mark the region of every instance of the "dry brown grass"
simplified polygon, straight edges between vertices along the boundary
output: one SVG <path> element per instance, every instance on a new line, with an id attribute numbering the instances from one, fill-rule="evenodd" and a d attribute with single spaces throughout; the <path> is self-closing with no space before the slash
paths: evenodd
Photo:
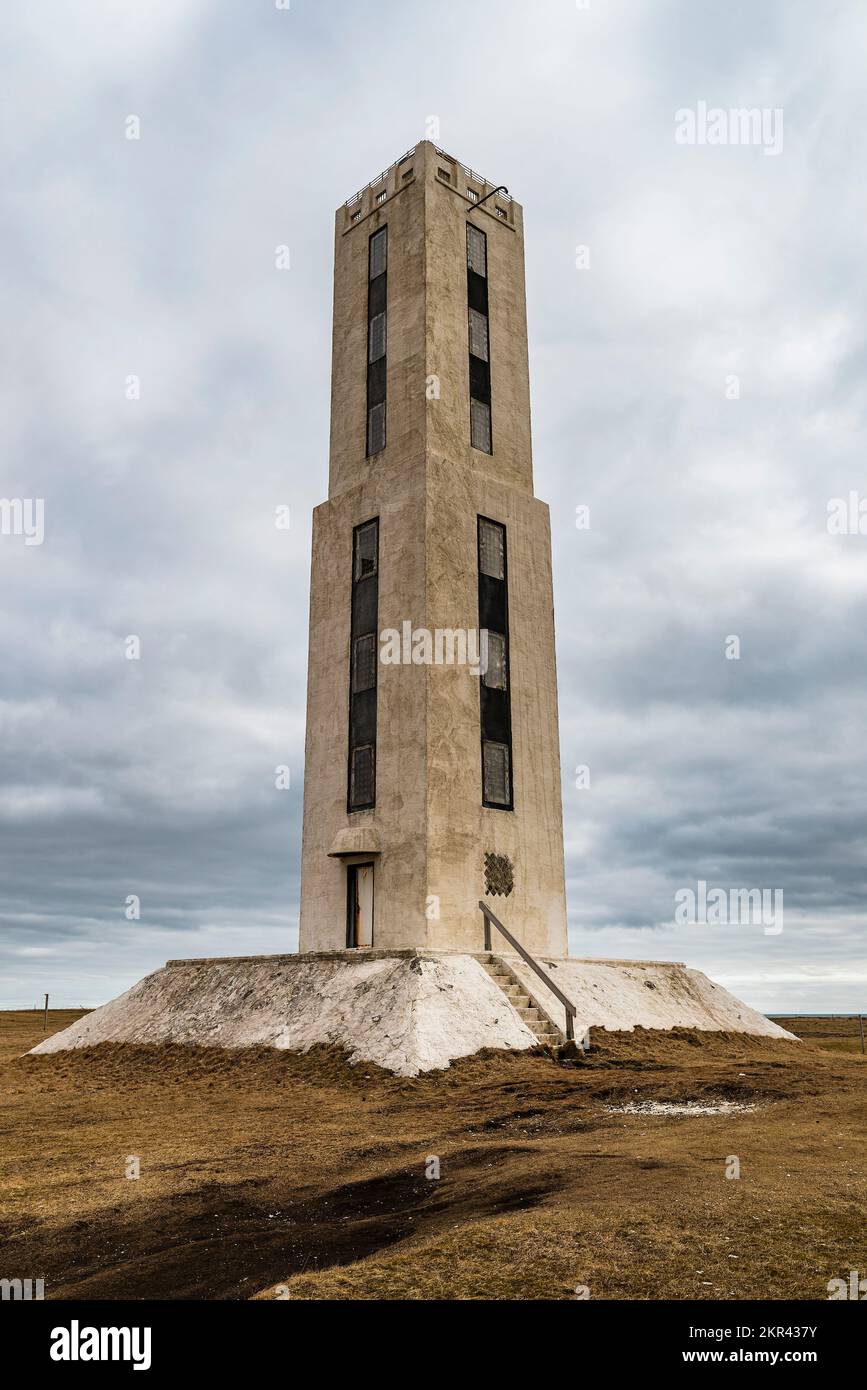
<path id="1" fill-rule="evenodd" d="M 47 1297 L 245 1298 L 279 1284 L 294 1298 L 570 1298 L 583 1283 L 595 1298 L 825 1298 L 827 1280 L 851 1268 L 867 1268 L 863 1215 L 867 1190 L 863 1162 L 866 1072 L 861 1057 L 737 1036 L 644 1033 L 604 1035 L 588 1058 L 568 1067 L 545 1055 L 488 1054 L 410 1081 L 367 1066 L 349 1067 L 340 1053 L 321 1049 L 304 1057 L 278 1052 L 110 1046 L 42 1057 L 17 1055 L 42 1037 L 41 1015 L 0 1014 L 3 1277 L 45 1277 Z M 610 1113 L 607 1106 L 638 1100 L 737 1100 L 756 1107 L 741 1114 L 673 1117 Z M 138 1182 L 123 1176 L 128 1153 L 142 1159 Z M 741 1180 L 725 1179 L 726 1156 L 740 1156 Z M 425 1178 L 425 1160 L 440 1157 L 441 1179 Z"/>
<path id="2" fill-rule="evenodd" d="M 857 1016 L 852 1015 L 833 1018 L 822 1018 L 793 1016 L 789 1017 L 775 1017 L 775 1021 L 788 1030 L 794 1032 L 804 1040 L 812 1043 L 824 1050 L 861 1054 L 861 1030 Z M 867 1047 L 867 1018 L 863 1025 L 865 1045 Z"/>

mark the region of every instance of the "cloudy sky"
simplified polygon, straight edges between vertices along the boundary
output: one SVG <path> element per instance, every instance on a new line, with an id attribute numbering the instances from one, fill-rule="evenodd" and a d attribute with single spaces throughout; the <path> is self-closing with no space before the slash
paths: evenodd
<path id="1" fill-rule="evenodd" d="M 169 957 L 292 950 L 297 942 L 310 511 L 326 495 L 333 209 L 439 123 L 437 144 L 513 192 L 525 208 L 536 488 L 552 510 L 570 935 L 573 954 L 687 959 L 763 1010 L 867 1010 L 867 659 L 867 535 L 829 533 L 828 500 L 867 495 L 864 245 L 867 12 L 861 0 L 591 0 L 588 9 L 572 0 L 292 0 L 288 10 L 269 0 L 75 0 L 4 11 L 3 172 L 2 498 L 45 499 L 43 544 L 0 534 L 2 667 L 0 687 L 0 1005 L 102 1003 Z M 757 925 L 674 925 L 675 893 L 697 884 L 784 890 L 784 931 L 770 936 Z M 783 146 L 677 143 L 675 113 L 699 106 L 782 111 Z M 279 764 L 291 767 L 291 789 L 274 788 Z M 276 507 L 291 507 L 290 530 L 274 527 Z M 290 247 L 291 269 L 275 269 L 277 245 Z M 140 921 L 124 916 L 130 894 L 141 899 Z M 590 507 L 590 529 L 576 528 L 576 507 Z"/>

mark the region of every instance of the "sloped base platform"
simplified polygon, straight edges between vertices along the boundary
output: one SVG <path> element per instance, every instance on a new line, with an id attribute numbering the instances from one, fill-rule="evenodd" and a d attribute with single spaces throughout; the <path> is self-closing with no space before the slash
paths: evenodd
<path id="1" fill-rule="evenodd" d="M 793 1035 L 746 1005 L 703 973 L 676 962 L 564 959 L 540 960 L 539 964 L 576 1007 L 575 1029 L 578 1039 L 589 1029 L 630 1030 L 638 1026 L 648 1029 L 692 1028 L 707 1031 L 740 1032 L 758 1036 L 796 1040 Z M 533 996 L 540 1008 L 562 1032 L 565 1026 L 565 1009 L 519 956 L 503 953 L 501 957 Z"/>
<path id="2" fill-rule="evenodd" d="M 168 1043 L 229 1048 L 257 1046 L 303 1051 L 320 1044 L 344 1047 L 353 1062 L 368 1061 L 407 1077 L 448 1066 L 451 1061 L 487 1048 L 522 1050 L 535 1046 L 537 1040 L 483 966 L 481 958 L 466 954 L 423 951 L 315 953 L 300 955 L 171 961 L 117 998 L 31 1049 L 36 1055 L 106 1043 Z M 577 1037 L 588 1027 L 686 1027 L 790 1037 L 783 1029 L 746 1007 L 700 973 L 667 963 L 591 962 L 564 960 L 543 963 L 578 1008 Z M 547 1013 L 562 1027 L 562 1007 L 517 957 L 503 955 Z"/>

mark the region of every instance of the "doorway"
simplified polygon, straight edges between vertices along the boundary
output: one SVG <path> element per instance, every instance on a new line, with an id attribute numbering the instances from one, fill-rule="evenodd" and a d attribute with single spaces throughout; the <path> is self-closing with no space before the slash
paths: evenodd
<path id="1" fill-rule="evenodd" d="M 374 863 L 348 865 L 347 871 L 347 948 L 371 947 L 373 943 L 374 889 Z"/>

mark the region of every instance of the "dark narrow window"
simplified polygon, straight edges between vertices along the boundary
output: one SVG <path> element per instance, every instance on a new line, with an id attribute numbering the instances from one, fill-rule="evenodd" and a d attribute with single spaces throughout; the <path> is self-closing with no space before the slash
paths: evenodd
<path id="1" fill-rule="evenodd" d="M 374 745 L 365 745 L 352 750 L 350 786 L 350 794 L 353 810 L 373 806 L 375 800 L 374 769 Z"/>
<path id="2" fill-rule="evenodd" d="M 369 809 L 375 805 L 375 778 L 377 699 L 378 558 L 378 518 L 356 527 L 353 533 L 352 594 L 350 652 L 348 812 Z"/>
<path id="3" fill-rule="evenodd" d="M 484 806 L 502 809 L 513 809 L 513 785 L 509 663 L 508 584 L 506 529 L 503 525 L 487 518 L 478 516 L 478 559 L 479 627 L 487 632 L 487 664 L 480 681 L 482 796 Z"/>
<path id="4" fill-rule="evenodd" d="M 490 353 L 489 334 L 487 260 L 487 235 L 469 222 L 467 229 L 468 331 L 470 402 L 470 441 L 473 448 L 492 454 Z"/>
<path id="5" fill-rule="evenodd" d="M 374 688 L 376 683 L 376 639 L 375 634 L 365 634 L 354 639 L 353 646 L 352 691 L 353 695 Z"/>
<path id="6" fill-rule="evenodd" d="M 366 454 L 369 458 L 385 448 L 386 438 L 387 313 L 387 226 L 371 234 L 369 245 L 367 408 Z"/>

